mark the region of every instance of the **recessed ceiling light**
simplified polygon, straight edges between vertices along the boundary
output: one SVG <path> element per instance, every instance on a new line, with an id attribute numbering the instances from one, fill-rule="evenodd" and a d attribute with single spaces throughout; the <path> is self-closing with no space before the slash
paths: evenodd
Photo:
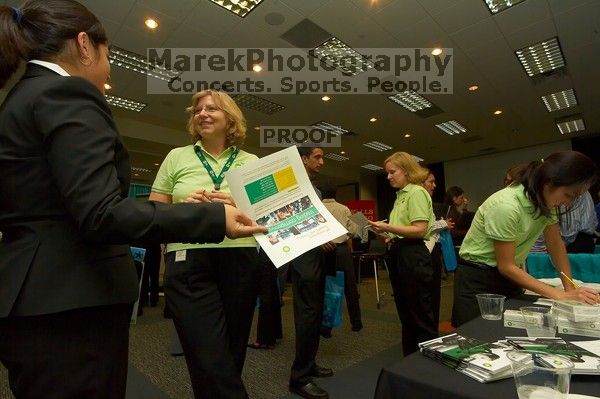
<path id="1" fill-rule="evenodd" d="M 496 14 L 497 13 L 505 10 L 525 0 L 485 0 L 485 2 L 488 8 L 492 14 Z"/>
<path id="2" fill-rule="evenodd" d="M 344 151 L 340 151 L 340 154 L 344 155 L 346 152 Z"/>
<path id="3" fill-rule="evenodd" d="M 110 84 L 106 83 L 104 83 L 104 88 L 105 90 L 109 90 L 113 88 L 112 87 Z"/>
<path id="4" fill-rule="evenodd" d="M 413 91 L 407 91 L 399 93 L 387 97 L 392 101 L 400 105 L 406 109 L 411 112 L 415 112 L 429 108 L 433 106 L 433 104 L 423 97 Z"/>
<path id="5" fill-rule="evenodd" d="M 138 112 L 142 111 L 148 104 L 129 99 L 121 97 L 110 95 L 105 95 L 108 104 L 117 107 L 133 111 Z"/>
<path id="6" fill-rule="evenodd" d="M 149 18 L 145 20 L 145 25 L 150 29 L 156 29 L 158 26 L 158 22 L 155 20 L 151 18 Z"/>
<path id="7" fill-rule="evenodd" d="M 377 165 L 371 164 L 365 164 L 361 166 L 363 168 L 374 171 L 378 171 L 383 169 L 382 167 Z"/>
<path id="8" fill-rule="evenodd" d="M 568 108 L 577 105 L 578 103 L 573 89 L 569 89 L 558 92 L 549 94 L 541 97 L 541 98 L 547 109 L 549 113 L 550 112 Z"/>
<path id="9" fill-rule="evenodd" d="M 563 67 L 565 63 L 557 36 L 549 39 L 523 48 L 516 51 L 515 53 L 520 61 L 528 76 L 532 76 L 549 72 L 556 69 Z"/>
<path id="10" fill-rule="evenodd" d="M 436 56 L 442 54 L 443 50 L 440 48 L 434 48 L 431 52 L 432 55 Z"/>
<path id="11" fill-rule="evenodd" d="M 503 111 L 501 110 L 496 110 L 495 112 L 494 110 L 494 115 L 498 115 L 502 114 Z"/>
<path id="12" fill-rule="evenodd" d="M 160 166 L 160 164 L 158 163 L 154 163 L 155 166 Z"/>
<path id="13" fill-rule="evenodd" d="M 137 173 L 136 173 L 133 175 L 137 177 L 140 175 Z"/>
<path id="14" fill-rule="evenodd" d="M 559 120 L 556 120 L 556 124 L 561 134 L 576 132 L 585 130 L 585 125 L 583 120 L 580 114 L 578 115 L 574 115 L 568 116 Z"/>
<path id="15" fill-rule="evenodd" d="M 120 48 L 116 46 L 112 45 L 109 52 L 109 60 L 111 65 L 120 67 L 145 75 L 169 82 L 171 79 L 180 75 L 181 71 L 175 70 L 167 69 L 160 65 L 148 62 L 147 57 Z"/>
<path id="16" fill-rule="evenodd" d="M 450 135 L 454 135 L 466 132 L 466 128 L 456 121 L 455 120 L 451 120 L 451 121 L 444 122 L 440 124 L 436 124 L 436 128 L 437 127 L 445 133 Z"/>
<path id="17" fill-rule="evenodd" d="M 468 90 L 470 91 L 474 91 L 478 90 L 479 87 L 477 85 L 473 85 L 469 87 Z"/>
<path id="18" fill-rule="evenodd" d="M 260 126 L 256 126 L 255 128 L 254 126 L 254 130 L 259 130 L 262 128 Z"/>
<path id="19" fill-rule="evenodd" d="M 377 121 L 377 118 L 373 117 L 368 121 L 373 122 Z"/>
<path id="20" fill-rule="evenodd" d="M 386 151 L 392 149 L 392 147 L 384 143 L 377 141 L 373 141 L 363 144 L 364 146 L 381 152 Z"/>
<path id="21" fill-rule="evenodd" d="M 405 134 L 404 137 L 407 138 L 411 137 L 411 135 L 409 134 Z"/>
<path id="22" fill-rule="evenodd" d="M 219 6 L 243 18 L 251 11 L 260 4 L 264 0 L 209 0 Z"/>
<path id="23" fill-rule="evenodd" d="M 347 45 L 336 37 L 332 37 L 324 43 L 309 51 L 309 54 L 317 58 L 323 62 L 336 68 L 346 75 L 354 76 L 373 68 L 375 66 L 373 62 Z"/>
<path id="24" fill-rule="evenodd" d="M 330 100 L 330 97 L 326 95 L 324 95 L 321 99 L 326 102 Z"/>
<path id="25" fill-rule="evenodd" d="M 260 64 L 254 64 L 252 68 L 254 72 L 261 72 L 263 68 L 262 67 Z"/>

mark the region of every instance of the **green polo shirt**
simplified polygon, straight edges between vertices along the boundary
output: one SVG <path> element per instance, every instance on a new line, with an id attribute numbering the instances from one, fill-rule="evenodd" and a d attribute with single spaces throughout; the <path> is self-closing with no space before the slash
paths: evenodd
<path id="1" fill-rule="evenodd" d="M 204 189 L 211 192 L 214 188 L 214 183 L 196 154 L 193 145 L 173 149 L 168 154 L 160 167 L 151 191 L 163 194 L 171 195 L 173 203 L 184 202 L 191 192 Z M 200 244 L 168 243 L 167 252 L 186 249 L 205 248 L 242 247 L 256 247 L 256 241 L 253 237 L 241 238 L 233 240 L 226 237 L 223 242 L 216 244 Z M 209 164 L 218 176 L 234 150 L 234 146 L 227 148 L 217 159 L 204 150 L 199 140 L 196 144 L 200 146 Z M 256 155 L 240 150 L 231 167 L 233 169 L 258 159 Z M 221 183 L 220 192 L 230 193 L 229 185 L 226 179 Z"/>
<path id="2" fill-rule="evenodd" d="M 417 221 L 428 221 L 427 230 L 424 240 L 429 239 L 433 220 L 432 200 L 428 192 L 422 186 L 408 183 L 403 189 L 398 190 L 396 199 L 392 210 L 389 217 L 389 223 L 393 225 L 408 226 Z"/>
<path id="3" fill-rule="evenodd" d="M 556 211 L 552 211 L 551 217 L 540 216 L 534 213 L 534 207 L 531 201 L 525 193 L 522 185 L 507 187 L 491 195 L 478 209 L 475 215 L 471 226 L 463 241 L 460 251 L 460 256 L 466 260 L 496 267 L 496 261 L 494 249 L 494 241 L 514 242 L 516 247 L 515 256 L 516 265 L 522 266 L 531 248 L 536 240 L 543 232 L 547 226 L 557 223 L 558 219 Z"/>

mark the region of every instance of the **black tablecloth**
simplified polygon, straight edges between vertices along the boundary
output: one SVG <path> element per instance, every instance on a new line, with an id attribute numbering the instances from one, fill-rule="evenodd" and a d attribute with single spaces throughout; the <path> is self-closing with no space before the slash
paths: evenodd
<path id="1" fill-rule="evenodd" d="M 466 398 L 479 399 L 509 399 L 518 397 L 513 378 L 486 383 L 481 383 L 451 368 L 424 356 L 419 351 L 382 369 L 376 388 L 375 399 L 405 398 L 410 399 L 462 399 Z M 457 332 L 462 335 L 492 342 L 510 336 L 526 336 L 525 329 L 505 328 L 502 320 L 496 321 L 484 320 L 480 317 L 460 327 Z M 573 375 L 571 381 L 570 393 L 600 396 L 600 375 Z M 510 299 L 505 306 L 509 309 L 517 309 L 521 306 L 531 304 L 532 298 Z M 592 340 L 596 338 L 565 335 L 558 335 L 569 341 Z"/>

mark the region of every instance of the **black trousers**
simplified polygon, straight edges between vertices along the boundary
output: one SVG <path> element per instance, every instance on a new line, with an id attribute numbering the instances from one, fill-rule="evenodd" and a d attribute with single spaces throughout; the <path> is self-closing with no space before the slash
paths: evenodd
<path id="1" fill-rule="evenodd" d="M 575 241 L 568 245 L 566 249 L 568 253 L 594 253 L 595 249 L 595 245 L 594 236 L 580 231 L 576 237 Z"/>
<path id="2" fill-rule="evenodd" d="M 150 303 L 153 307 L 158 303 L 159 297 L 159 281 L 160 265 L 162 253 L 160 244 L 146 245 L 146 253 L 144 259 L 144 270 L 141 281 L 142 280 L 140 300 L 140 306 L 148 306 L 148 298 Z"/>
<path id="3" fill-rule="evenodd" d="M 319 345 L 320 329 L 323 313 L 325 272 L 323 271 L 321 247 L 317 247 L 294 259 L 290 264 L 290 269 L 293 291 L 293 297 L 295 332 L 296 343 L 295 348 L 295 358 L 291 370 L 290 385 L 301 386 L 311 381 L 311 374 L 316 364 L 315 360 Z"/>
<path id="4" fill-rule="evenodd" d="M 430 254 L 422 240 L 401 239 L 393 242 L 390 250 L 391 260 L 389 270 L 390 278 L 394 294 L 395 303 L 402 326 L 402 344 L 404 357 L 418 350 L 418 343 L 438 337 L 438 324 L 434 319 L 435 286 L 439 287 L 439 280 L 434 282 L 434 272 Z"/>
<path id="5" fill-rule="evenodd" d="M 344 294 L 350 321 L 352 325 L 361 323 L 361 313 L 359 301 L 359 296 L 356 276 L 354 268 L 354 264 L 351 251 L 348 245 L 345 243 L 337 246 L 335 251 L 324 253 L 325 263 L 333 263 L 336 271 L 344 271 Z"/>
<path id="6" fill-rule="evenodd" d="M 258 254 L 255 247 L 250 248 L 219 248 L 186 250 L 186 260 L 175 262 L 176 252 L 171 252 L 166 255 L 167 269 L 165 288 L 167 305 L 173 316 L 173 320 L 183 348 L 195 398 L 248 398 L 241 376 L 258 290 Z"/>
<path id="7" fill-rule="evenodd" d="M 257 337 L 256 342 L 263 345 L 275 345 L 276 339 L 280 339 L 283 335 L 282 326 L 280 293 L 278 286 L 278 278 L 277 269 L 261 248 L 259 255 L 259 311 L 257 325 Z"/>
<path id="8" fill-rule="evenodd" d="M 11 317 L 0 319 L 0 361 L 8 370 L 9 382 L 12 391 L 17 399 L 38 398 L 51 399 L 88 398 L 96 399 L 115 398 L 125 398 L 127 371 L 129 328 L 132 306 L 127 304 L 121 304 L 72 310 L 58 313 L 36 316 Z"/>
<path id="9" fill-rule="evenodd" d="M 479 293 L 489 293 L 505 295 L 507 298 L 514 297 L 522 293 L 522 289 L 501 275 L 496 267 L 484 265 L 476 265 L 460 260 L 455 274 L 454 287 L 454 301 L 452 313 L 452 326 L 457 327 L 479 316 L 480 310 L 475 295 Z"/>
<path id="10" fill-rule="evenodd" d="M 442 258 L 441 245 L 438 243 L 436 243 L 433 248 L 431 254 L 433 270 L 432 293 L 433 295 L 432 300 L 433 304 L 434 320 L 436 324 L 439 324 L 440 307 L 441 297 L 441 282 L 442 268 L 444 267 Z"/>

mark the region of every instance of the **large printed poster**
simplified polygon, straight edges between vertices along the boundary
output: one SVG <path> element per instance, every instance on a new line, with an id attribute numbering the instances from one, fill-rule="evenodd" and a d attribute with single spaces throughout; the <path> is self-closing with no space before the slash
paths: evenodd
<path id="1" fill-rule="evenodd" d="M 318 197 L 309 179 L 296 147 L 290 147 L 240 167 L 230 170 L 225 175 L 237 207 L 245 212 L 259 224 L 268 227 L 268 233 L 254 235 L 258 242 L 275 265 L 279 267 L 311 249 L 330 241 L 348 232 L 327 210 Z"/>

